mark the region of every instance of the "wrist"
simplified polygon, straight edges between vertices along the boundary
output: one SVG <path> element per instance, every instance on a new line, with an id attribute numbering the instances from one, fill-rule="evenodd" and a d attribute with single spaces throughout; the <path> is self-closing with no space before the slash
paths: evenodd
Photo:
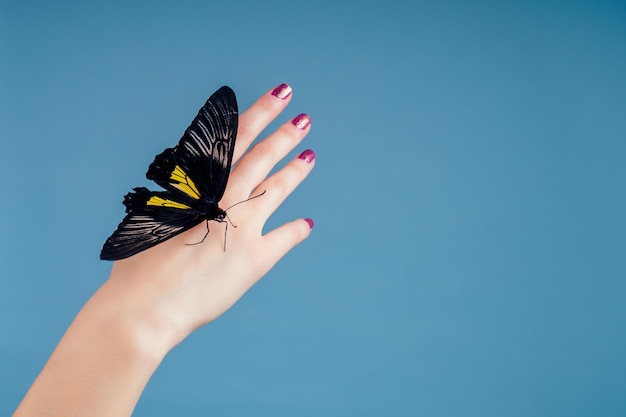
<path id="1" fill-rule="evenodd" d="M 96 417 L 103 416 L 130 416 L 148 381 L 171 347 L 171 340 L 148 311 L 142 312 L 132 307 L 132 292 L 123 295 L 112 281 L 107 281 L 89 300 L 74 320 L 61 340 L 44 368 L 25 397 L 15 414 L 16 417 L 35 415 L 88 415 Z"/>
<path id="2" fill-rule="evenodd" d="M 182 325 L 180 320 L 168 308 L 162 296 L 154 291 L 148 286 L 133 286 L 133 281 L 123 274 L 116 274 L 112 272 L 111 276 L 92 298 L 89 302 L 104 322 L 103 327 L 115 332 L 131 351 L 136 356 L 159 363 L 185 336 L 181 329 Z"/>

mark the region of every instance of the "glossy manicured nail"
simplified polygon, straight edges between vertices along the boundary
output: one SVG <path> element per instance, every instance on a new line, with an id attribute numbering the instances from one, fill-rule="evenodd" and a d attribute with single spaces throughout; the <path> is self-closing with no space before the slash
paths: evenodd
<path id="1" fill-rule="evenodd" d="M 309 116 L 305 114 L 300 114 L 292 120 L 292 124 L 298 128 L 302 130 L 306 129 L 309 125 L 311 121 Z"/>
<path id="2" fill-rule="evenodd" d="M 311 163 L 315 158 L 315 152 L 312 150 L 308 149 L 304 151 L 298 156 L 298 158 L 303 160 L 308 163 Z"/>
<path id="3" fill-rule="evenodd" d="M 306 218 L 305 221 L 306 221 L 310 228 L 311 230 L 314 226 L 314 223 L 312 219 L 308 218 Z"/>
<path id="4" fill-rule="evenodd" d="M 284 100 L 290 96 L 292 92 L 292 88 L 287 84 L 283 83 L 275 88 L 272 92 L 271 94 L 276 97 L 282 100 Z"/>

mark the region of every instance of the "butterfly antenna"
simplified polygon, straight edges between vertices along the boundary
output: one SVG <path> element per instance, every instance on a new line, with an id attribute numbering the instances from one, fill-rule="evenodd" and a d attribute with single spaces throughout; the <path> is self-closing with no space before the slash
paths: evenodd
<path id="1" fill-rule="evenodd" d="M 236 206 L 239 204 L 244 203 L 259 197 L 265 194 L 266 190 L 263 191 L 263 192 L 257 195 L 241 201 L 234 204 L 230 206 L 225 210 L 224 211 L 226 215 L 226 223 L 224 239 L 224 253 L 226 250 L 227 231 L 229 223 L 235 228 L 238 226 L 234 224 L 228 214 L 227 211 Z M 207 229 L 208 227 L 208 221 L 207 223 Z"/>
<path id="2" fill-rule="evenodd" d="M 241 201 L 234 204 L 229 207 L 225 210 L 226 212 L 232 208 L 242 203 L 244 203 L 257 198 L 260 197 L 266 193 L 266 190 L 263 191 L 263 192 L 257 195 Z"/>
<path id="3" fill-rule="evenodd" d="M 263 191 L 263 192 L 255 196 L 251 197 L 247 199 L 234 204 L 229 207 L 225 210 L 224 211 L 226 214 L 226 219 L 228 220 L 227 224 L 228 226 L 228 221 L 235 229 L 238 226 L 234 224 L 228 215 L 227 211 L 236 206 L 239 204 L 247 202 L 251 200 L 259 197 L 265 194 L 266 190 Z"/>

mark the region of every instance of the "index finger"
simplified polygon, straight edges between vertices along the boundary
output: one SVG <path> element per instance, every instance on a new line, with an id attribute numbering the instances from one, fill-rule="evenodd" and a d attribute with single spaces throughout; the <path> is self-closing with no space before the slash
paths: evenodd
<path id="1" fill-rule="evenodd" d="M 291 98 L 292 89 L 289 85 L 284 83 L 268 91 L 257 100 L 253 105 L 240 115 L 239 120 L 237 138 L 233 155 L 233 164 L 237 162 L 260 133 L 282 112 L 289 102 Z"/>

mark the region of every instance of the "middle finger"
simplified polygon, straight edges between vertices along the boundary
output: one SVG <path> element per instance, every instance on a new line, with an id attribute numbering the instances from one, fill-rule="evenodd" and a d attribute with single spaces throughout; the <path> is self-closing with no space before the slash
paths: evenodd
<path id="1" fill-rule="evenodd" d="M 265 179 L 274 166 L 301 142 L 304 137 L 309 133 L 311 121 L 309 116 L 305 114 L 301 114 L 290 121 L 284 124 L 276 131 L 262 141 L 257 144 L 240 160 L 238 165 L 233 170 L 230 177 L 230 188 L 229 193 L 235 194 L 239 197 L 247 197 L 256 186 Z"/>

